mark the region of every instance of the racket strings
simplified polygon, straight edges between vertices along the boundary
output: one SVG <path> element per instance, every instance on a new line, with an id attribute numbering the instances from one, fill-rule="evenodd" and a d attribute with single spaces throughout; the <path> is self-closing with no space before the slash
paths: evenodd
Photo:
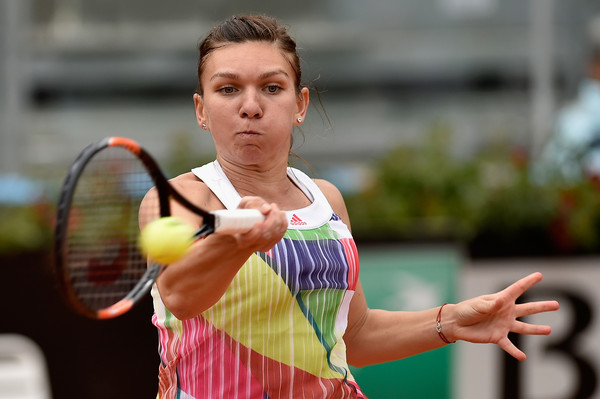
<path id="1" fill-rule="evenodd" d="M 73 293 L 84 306 L 94 311 L 103 309 L 117 302 L 130 292 L 143 275 L 147 267 L 146 259 L 140 254 L 138 247 L 139 228 L 138 221 L 139 206 L 144 196 L 153 185 L 151 177 L 137 157 L 125 149 L 118 147 L 108 147 L 95 155 L 89 160 L 79 178 L 72 200 L 67 237 L 66 265 L 65 270 L 73 288 Z"/>

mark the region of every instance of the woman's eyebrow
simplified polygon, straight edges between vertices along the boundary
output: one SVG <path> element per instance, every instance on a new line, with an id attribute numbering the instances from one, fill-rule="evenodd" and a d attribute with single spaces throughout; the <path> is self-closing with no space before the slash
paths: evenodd
<path id="1" fill-rule="evenodd" d="M 212 81 L 218 78 L 234 79 L 238 79 L 239 77 L 240 76 L 236 74 L 231 72 L 218 72 L 211 76 L 210 81 Z"/>
<path id="2" fill-rule="evenodd" d="M 273 76 L 279 75 L 281 74 L 287 76 L 285 77 L 289 77 L 289 75 L 285 70 L 281 69 L 277 69 L 272 71 L 266 72 L 260 75 L 259 78 L 262 80 L 269 78 Z"/>
<path id="3" fill-rule="evenodd" d="M 277 69 L 265 72 L 259 75 L 259 80 L 263 80 L 278 75 L 283 75 L 289 78 L 289 74 L 283 69 Z M 211 76 L 210 81 L 220 78 L 230 79 L 235 80 L 239 79 L 239 75 L 235 73 L 223 71 L 224 72 L 218 72 Z"/>

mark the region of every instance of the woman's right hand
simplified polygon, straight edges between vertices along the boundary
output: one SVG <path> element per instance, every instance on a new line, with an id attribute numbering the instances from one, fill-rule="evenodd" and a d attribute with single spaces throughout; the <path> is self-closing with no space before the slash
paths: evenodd
<path id="1" fill-rule="evenodd" d="M 254 196 L 248 196 L 242 198 L 238 208 L 243 209 L 258 209 L 265 217 L 264 221 L 256 223 L 251 230 L 245 233 L 241 233 L 236 235 L 240 248 L 251 248 L 263 252 L 269 251 L 278 242 L 282 239 L 287 230 L 288 224 L 285 212 L 281 211 L 277 205 L 273 203 L 270 204 L 261 198 Z"/>

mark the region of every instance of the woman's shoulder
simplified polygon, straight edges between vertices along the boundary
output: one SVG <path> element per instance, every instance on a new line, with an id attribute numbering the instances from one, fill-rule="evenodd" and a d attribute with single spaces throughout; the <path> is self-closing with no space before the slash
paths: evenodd
<path id="1" fill-rule="evenodd" d="M 175 190 L 192 202 L 203 207 L 211 206 L 209 205 L 213 200 L 214 195 L 206 184 L 192 172 L 186 172 L 170 179 L 169 182 Z"/>
<path id="2" fill-rule="evenodd" d="M 172 184 L 190 184 L 199 183 L 204 184 L 193 172 L 189 171 L 176 176 L 168 180 Z"/>
<path id="3" fill-rule="evenodd" d="M 169 179 L 169 183 L 175 188 L 180 187 L 180 188 L 201 190 L 206 187 L 206 184 L 193 173 L 191 172 L 187 172 Z"/>
<path id="4" fill-rule="evenodd" d="M 342 197 L 341 193 L 337 187 L 332 183 L 324 179 L 312 179 L 313 181 L 325 195 L 329 200 L 329 196 L 336 197 Z"/>
<path id="5" fill-rule="evenodd" d="M 328 201 L 333 209 L 335 213 L 341 216 L 346 214 L 346 208 L 343 196 L 338 188 L 332 183 L 326 180 L 322 179 L 313 179 L 314 182 L 321 191 Z"/>

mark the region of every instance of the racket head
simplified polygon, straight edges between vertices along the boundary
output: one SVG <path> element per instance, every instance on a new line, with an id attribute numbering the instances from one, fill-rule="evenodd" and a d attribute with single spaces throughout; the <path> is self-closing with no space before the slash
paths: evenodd
<path id="1" fill-rule="evenodd" d="M 162 266 L 154 264 L 149 267 L 146 257 L 142 255 L 138 247 L 139 233 L 139 210 L 141 201 L 151 188 L 155 187 L 151 199 L 159 202 L 156 206 L 144 207 L 157 214 L 143 216 L 151 219 L 170 215 L 168 183 L 157 164 L 134 140 L 118 137 L 108 137 L 85 148 L 71 166 L 63 184 L 58 204 L 57 222 L 55 232 L 55 268 L 60 289 L 68 304 L 77 312 L 88 317 L 98 319 L 113 318 L 126 312 L 144 296 L 160 273 Z"/>

